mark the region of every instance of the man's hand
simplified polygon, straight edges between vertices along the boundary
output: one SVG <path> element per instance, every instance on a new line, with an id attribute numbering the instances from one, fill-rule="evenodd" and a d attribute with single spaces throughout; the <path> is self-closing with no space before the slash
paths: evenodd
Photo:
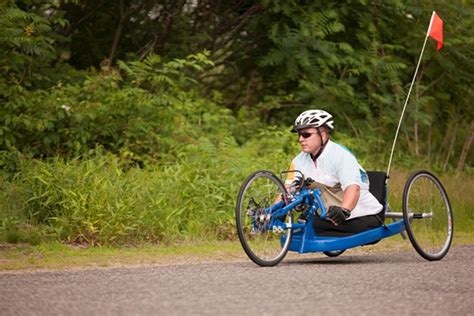
<path id="1" fill-rule="evenodd" d="M 290 185 L 292 187 L 301 187 L 303 181 L 303 177 L 302 177 L 298 175 L 297 175 Z"/>
<path id="2" fill-rule="evenodd" d="M 331 221 L 336 226 L 342 223 L 350 216 L 350 212 L 349 210 L 342 207 L 333 205 L 328 208 L 327 217 L 327 219 Z"/>

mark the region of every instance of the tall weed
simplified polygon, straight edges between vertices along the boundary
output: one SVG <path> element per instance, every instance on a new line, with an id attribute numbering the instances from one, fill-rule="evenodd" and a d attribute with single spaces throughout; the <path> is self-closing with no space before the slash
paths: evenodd
<path id="1" fill-rule="evenodd" d="M 266 154 L 255 144 L 241 150 L 230 136 L 217 144 L 203 137 L 196 140 L 194 144 L 180 147 L 176 162 L 162 165 L 154 165 L 143 169 L 125 167 L 121 159 L 113 155 L 99 153 L 86 159 L 65 160 L 58 158 L 46 161 L 34 160 L 25 160 L 18 175 L 12 181 L 3 183 L 1 210 L 1 218 L 11 218 L 41 227 L 47 227 L 44 231 L 49 237 L 67 242 L 77 242 L 95 245 L 134 243 L 143 241 L 162 242 L 190 239 L 235 239 L 234 214 L 235 198 L 241 182 L 255 167 L 283 170 L 283 166 L 276 167 L 279 161 L 286 161 L 283 153 Z"/>
<path id="2" fill-rule="evenodd" d="M 234 212 L 237 194 L 242 181 L 253 171 L 264 169 L 278 173 L 287 168 L 290 160 L 298 150 L 291 135 L 266 129 L 240 147 L 231 136 L 209 139 L 202 136 L 176 149 L 177 160 L 161 164 L 149 165 L 145 168 L 131 167 L 116 155 L 98 152 L 88 158 L 68 160 L 58 158 L 45 161 L 27 159 L 22 161 L 21 172 L 14 177 L 1 182 L 0 203 L 0 235 L 3 241 L 36 243 L 49 239 L 93 245 L 134 244 L 143 242 L 166 243 L 188 240 L 236 239 L 234 223 Z M 456 231 L 470 233 L 474 227 L 474 215 L 472 211 L 474 181 L 471 176 L 445 176 L 440 177 L 450 197 L 454 212 Z M 410 172 L 394 169 L 389 180 L 389 201 L 393 211 L 401 211 L 403 187 Z"/>

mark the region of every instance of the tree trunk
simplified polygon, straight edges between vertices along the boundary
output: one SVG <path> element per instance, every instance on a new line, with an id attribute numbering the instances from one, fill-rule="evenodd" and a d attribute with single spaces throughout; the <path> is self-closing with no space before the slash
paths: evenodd
<path id="1" fill-rule="evenodd" d="M 414 150 L 412 146 L 412 142 L 410 140 L 408 133 L 405 131 L 403 131 L 404 136 L 405 134 L 405 139 L 407 146 L 408 152 L 409 150 L 410 155 L 413 155 L 414 154 Z"/>
<path id="2" fill-rule="evenodd" d="M 419 90 L 419 85 L 418 82 L 416 86 L 415 101 L 414 121 L 414 140 L 415 156 L 418 157 L 420 153 L 419 154 L 418 138 L 419 140 L 418 133 L 418 122 L 417 118 L 419 109 L 419 95 L 420 97 Z"/>
<path id="3" fill-rule="evenodd" d="M 451 125 L 448 125 L 448 127 L 445 132 L 444 135 L 443 139 L 438 148 L 438 150 L 435 157 L 436 157 L 436 163 L 439 164 L 440 164 L 442 160 L 443 150 L 443 149 L 447 147 L 449 143 L 449 137 L 453 128 Z"/>
<path id="4" fill-rule="evenodd" d="M 459 161 L 456 169 L 456 173 L 461 173 L 464 167 L 465 163 L 465 161 L 469 152 L 469 150 L 474 138 L 474 121 L 471 121 L 470 127 L 462 149 Z"/>
<path id="5" fill-rule="evenodd" d="M 119 22 L 116 30 L 114 36 L 112 45 L 110 51 L 108 61 L 108 66 L 111 66 L 115 58 L 116 50 L 117 52 L 118 43 L 121 37 L 123 26 L 124 20 L 125 22 L 125 17 L 123 5 L 123 0 L 120 0 L 119 5 Z"/>
<path id="6" fill-rule="evenodd" d="M 344 118 L 349 126 L 353 131 L 356 138 L 360 139 L 361 137 L 360 133 L 357 129 L 352 122 L 352 121 L 343 111 L 342 114 L 344 117 Z"/>
<path id="7" fill-rule="evenodd" d="M 453 149 L 456 138 L 456 136 L 459 124 L 453 124 L 455 125 L 454 130 L 452 136 L 452 138 L 450 142 L 448 151 L 443 165 L 443 171 L 446 171 L 449 164 L 450 159 Z"/>
<path id="8" fill-rule="evenodd" d="M 164 12 L 163 17 L 160 21 L 163 27 L 163 31 L 161 35 L 154 43 L 154 47 L 153 52 L 157 54 L 162 54 L 168 41 L 170 36 L 173 36 L 173 29 L 175 21 L 175 18 L 179 16 L 183 10 L 187 0 L 181 0 L 179 1 L 171 1 L 168 5 L 164 5 Z"/>
<path id="9" fill-rule="evenodd" d="M 428 140 L 427 138 L 428 146 L 428 150 L 427 148 L 428 154 L 428 162 L 431 167 L 432 151 L 432 124 L 430 124 L 428 128 Z"/>

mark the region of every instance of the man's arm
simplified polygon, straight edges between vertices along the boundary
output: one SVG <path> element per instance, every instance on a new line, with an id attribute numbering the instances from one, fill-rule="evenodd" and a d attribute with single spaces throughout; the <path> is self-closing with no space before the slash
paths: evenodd
<path id="1" fill-rule="evenodd" d="M 359 199 L 360 195 L 360 189 L 359 185 L 355 184 L 353 184 L 348 186 L 344 192 L 343 199 L 341 206 L 351 211 L 354 209 Z"/>
<path id="2" fill-rule="evenodd" d="M 343 199 L 341 206 L 330 206 L 328 210 L 327 219 L 337 226 L 346 220 L 350 215 L 350 211 L 352 211 L 356 205 L 358 201 L 360 194 L 360 188 L 357 184 L 353 184 L 348 186 L 344 192 Z"/>

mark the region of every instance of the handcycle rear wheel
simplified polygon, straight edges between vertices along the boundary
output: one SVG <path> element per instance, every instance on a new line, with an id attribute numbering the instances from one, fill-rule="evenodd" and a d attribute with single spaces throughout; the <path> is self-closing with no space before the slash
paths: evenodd
<path id="1" fill-rule="evenodd" d="M 287 193 L 286 189 L 279 178 L 272 173 L 267 171 L 257 171 L 249 176 L 244 182 L 241 187 L 238 196 L 236 210 L 236 220 L 238 236 L 244 250 L 252 261 L 261 266 L 274 266 L 281 262 L 287 253 L 291 241 L 292 233 L 292 229 L 278 229 L 269 225 L 272 218 L 271 214 L 273 205 L 278 201 L 282 201 L 286 204 Z M 292 213 L 288 212 L 287 214 L 277 217 L 281 222 L 287 224 L 290 228 L 293 222 Z"/>
<path id="2" fill-rule="evenodd" d="M 404 188 L 403 197 L 403 216 L 407 233 L 412 244 L 416 251 L 424 258 L 430 261 L 434 261 L 442 259 L 448 253 L 453 237 L 453 218 L 451 206 L 446 192 L 440 181 L 432 174 L 426 171 L 419 171 L 412 174 L 407 181 Z"/>

